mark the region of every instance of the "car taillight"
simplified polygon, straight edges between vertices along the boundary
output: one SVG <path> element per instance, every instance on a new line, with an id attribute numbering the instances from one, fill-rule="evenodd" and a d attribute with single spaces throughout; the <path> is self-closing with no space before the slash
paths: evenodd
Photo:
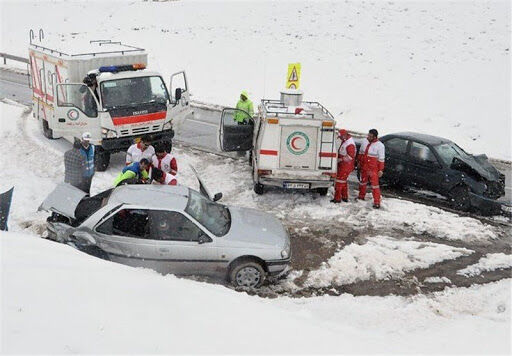
<path id="1" fill-rule="evenodd" d="M 326 172 L 322 172 L 322 175 L 326 175 L 332 177 L 332 178 L 336 178 L 336 173 Z"/>
<path id="2" fill-rule="evenodd" d="M 257 173 L 259 176 L 266 175 L 271 175 L 272 173 L 272 171 L 270 170 L 264 170 L 258 169 Z"/>

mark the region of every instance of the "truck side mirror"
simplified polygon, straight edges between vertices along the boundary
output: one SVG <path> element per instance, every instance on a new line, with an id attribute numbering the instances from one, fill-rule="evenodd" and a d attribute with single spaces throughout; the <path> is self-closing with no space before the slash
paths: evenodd
<path id="1" fill-rule="evenodd" d="M 175 101 L 177 102 L 181 99 L 182 95 L 182 89 L 180 88 L 176 88 L 175 91 Z"/>

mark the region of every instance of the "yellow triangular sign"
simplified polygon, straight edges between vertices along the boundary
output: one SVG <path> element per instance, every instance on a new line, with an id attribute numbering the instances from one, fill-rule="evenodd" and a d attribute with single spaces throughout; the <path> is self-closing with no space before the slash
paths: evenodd
<path id="1" fill-rule="evenodd" d="M 298 76 L 296 67 L 294 66 L 291 73 L 290 77 L 288 79 L 289 82 L 293 82 L 298 81 Z"/>
<path id="2" fill-rule="evenodd" d="M 288 70 L 286 86 L 287 89 L 299 89 L 300 84 L 301 68 L 301 64 L 299 63 L 290 63 L 288 66 Z"/>

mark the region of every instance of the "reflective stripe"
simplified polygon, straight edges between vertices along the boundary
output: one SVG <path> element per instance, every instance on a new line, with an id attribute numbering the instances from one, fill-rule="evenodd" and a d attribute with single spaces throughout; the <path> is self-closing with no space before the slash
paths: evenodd
<path id="1" fill-rule="evenodd" d="M 378 184 L 377 186 L 372 186 L 372 189 L 379 189 L 380 188 Z"/>
<path id="2" fill-rule="evenodd" d="M 340 180 L 336 179 L 335 182 L 340 183 L 345 183 L 348 181 L 344 180 Z"/>

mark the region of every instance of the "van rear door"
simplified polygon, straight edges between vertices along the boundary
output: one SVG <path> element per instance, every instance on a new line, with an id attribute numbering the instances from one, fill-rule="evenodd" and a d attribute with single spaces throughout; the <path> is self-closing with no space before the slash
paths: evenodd
<path id="1" fill-rule="evenodd" d="M 317 166 L 317 149 L 318 127 L 309 126 L 281 126 L 281 132 L 280 155 L 280 169 L 287 169 L 314 170 Z"/>

